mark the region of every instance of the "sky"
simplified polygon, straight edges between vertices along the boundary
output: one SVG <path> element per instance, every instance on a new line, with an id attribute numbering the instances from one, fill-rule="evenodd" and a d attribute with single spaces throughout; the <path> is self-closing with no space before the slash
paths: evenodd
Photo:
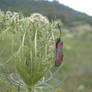
<path id="1" fill-rule="evenodd" d="M 85 13 L 91 16 L 92 16 L 92 0 L 58 0 L 60 3 L 68 6 L 74 9 Z M 54 0 L 49 0 L 52 1 Z"/>

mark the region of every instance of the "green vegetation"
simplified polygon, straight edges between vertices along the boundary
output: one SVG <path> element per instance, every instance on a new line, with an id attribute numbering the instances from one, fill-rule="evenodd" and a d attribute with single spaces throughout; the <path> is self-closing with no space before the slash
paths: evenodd
<path id="1" fill-rule="evenodd" d="M 90 26 L 87 30 L 86 28 L 87 28 L 87 25 L 84 26 L 86 26 L 85 28 L 86 30 L 82 30 L 83 29 L 83 25 L 81 25 L 81 29 L 80 30 L 80 26 L 77 26 L 74 28 L 75 32 L 69 33 L 63 38 L 64 42 L 64 47 L 67 47 L 64 50 L 64 64 L 65 62 L 63 69 L 61 70 L 65 72 L 65 75 L 67 72 L 68 77 L 69 78 L 65 81 L 63 86 L 66 92 L 79 92 L 77 91 L 82 89 L 80 89 L 81 87 L 80 88 L 81 84 L 83 89 L 84 90 L 86 91 L 80 91 L 83 92 L 91 92 L 92 88 L 91 84 L 92 82 L 91 75 L 92 77 L 92 61 L 91 63 L 92 59 L 92 50 L 91 52 L 92 46 L 92 42 L 91 44 L 92 38 L 92 27 L 90 30 Z M 77 27 L 77 31 L 76 29 Z"/>
<path id="2" fill-rule="evenodd" d="M 24 64 L 26 59 L 28 60 L 27 64 L 29 64 L 29 56 L 30 58 L 28 51 L 32 49 L 33 51 L 34 49 L 34 44 L 32 45 L 31 46 L 30 42 L 34 42 L 33 38 L 35 37 L 34 31 L 38 31 L 34 29 L 38 29 L 41 27 L 43 28 L 40 30 L 39 31 L 37 40 L 45 40 L 46 35 L 44 36 L 40 36 L 44 39 L 42 39 L 38 36 L 42 35 L 40 34 L 46 31 L 51 32 L 54 30 L 55 32 L 55 36 L 54 40 L 58 37 L 59 33 L 58 28 L 57 30 L 56 26 L 58 22 L 61 23 L 60 21 L 55 21 L 50 23 L 50 25 L 48 25 L 48 21 L 46 22 L 47 24 L 47 26 L 43 27 L 44 23 L 44 22 L 41 21 L 42 24 L 41 25 L 39 20 L 36 20 L 37 24 L 33 25 L 32 23 L 29 28 L 30 21 L 34 22 L 31 19 L 29 22 L 29 18 L 32 19 L 32 17 L 23 17 L 23 15 L 22 14 L 7 12 L 6 13 L 1 11 L 0 12 L 0 52 L 4 52 L 4 54 L 0 53 L 0 91 L 3 92 L 26 92 L 26 89 L 23 87 L 19 87 L 19 85 L 15 85 L 10 78 L 11 77 L 6 74 L 9 73 L 16 73 L 15 65 L 14 61 L 20 61 L 18 62 L 16 63 L 17 69 L 17 70 L 22 77 L 23 80 L 27 83 L 31 80 L 30 77 L 31 75 L 33 78 L 31 79 L 34 80 L 37 76 L 33 77 L 34 75 L 36 72 L 33 67 L 32 70 L 33 69 L 30 74 L 30 68 L 29 67 L 23 66 L 26 64 Z M 57 78 L 61 81 L 64 81 L 62 80 L 66 77 L 68 78 L 61 84 L 56 88 L 56 92 L 92 92 L 92 48 L 92 26 L 88 23 L 92 20 L 88 21 L 88 19 L 86 19 L 91 17 L 84 15 L 86 16 L 85 18 L 86 20 L 73 21 L 73 26 L 67 26 L 69 27 L 64 26 L 67 25 L 63 23 L 62 32 L 62 39 L 64 42 L 64 59 L 63 63 L 64 63 L 63 67 L 61 69 L 55 76 Z M 14 56 L 14 55 L 18 50 L 18 49 L 22 43 L 23 39 L 23 34 L 25 33 L 25 29 L 27 32 L 25 41 L 24 45 L 26 46 L 23 49 L 23 51 L 27 50 L 27 52 L 25 53 L 20 50 L 20 52 L 16 58 L 15 60 L 11 59 L 11 62 L 7 64 L 5 64 L 5 62 L 6 60 L 12 56 L 13 58 Z M 55 52 L 54 54 L 51 50 L 49 54 L 55 56 Z M 20 70 L 22 67 L 24 72 L 25 69 L 26 74 Z M 43 53 L 45 52 L 42 52 L 43 56 L 42 58 L 44 58 L 46 54 Z M 48 43 L 49 39 L 47 42 L 43 41 L 44 44 Z M 59 3 L 53 2 L 53 4 L 57 4 Z M 50 63 L 54 63 L 55 60 L 53 58 L 53 62 Z M 19 60 L 20 58 L 20 57 L 24 60 Z M 52 92 L 48 90 L 45 91 L 48 92 Z M 31 31 L 31 29 L 33 33 L 28 32 Z M 45 71 L 46 72 L 47 72 L 49 68 Z M 35 81 L 37 82 L 40 78 Z M 2 2 L 7 2 L 3 0 Z M 28 12 L 29 14 L 33 12 Z M 56 45 L 53 45 L 53 49 L 54 47 Z M 4 64 L 6 65 L 2 66 L 2 64 Z M 33 71 L 35 72 L 35 73 L 32 74 Z M 50 16 L 52 20 L 54 17 L 53 18 Z M 21 65 L 19 62 L 22 62 Z M 69 23 L 71 23 L 70 21 L 69 19 Z M 41 49 L 37 51 L 41 51 Z M 74 14 L 77 16 L 79 15 Z M 26 29 L 28 28 L 29 31 Z M 43 75 L 42 73 L 41 78 Z M 77 12 L 76 12 L 76 13 L 80 14 Z M 32 54 L 35 55 L 35 53 Z M 39 58 L 36 59 L 39 60 Z M 41 2 L 44 3 L 45 3 L 45 2 Z M 48 2 L 46 2 L 47 3 L 48 5 Z M 36 12 L 38 11 L 33 11 Z M 24 57 L 21 56 L 23 55 Z M 8 66 L 8 71 L 7 69 Z M 38 75 L 39 77 L 39 72 Z M 25 77 L 23 76 L 26 75 Z"/>
<path id="3" fill-rule="evenodd" d="M 73 22 L 77 22 L 76 21 L 84 23 L 88 23 L 92 24 L 92 17 L 89 16 L 83 13 L 79 12 L 76 11 L 68 7 L 58 3 L 59 2 L 53 1 L 55 2 L 50 2 L 43 0 L 36 0 L 38 1 L 32 0 L 0 0 L 0 8 L 3 10 L 9 10 L 16 11 L 20 11 L 26 16 L 30 15 L 31 14 L 37 12 L 38 14 L 38 12 L 46 16 L 51 20 L 52 19 L 58 18 L 59 19 L 64 23 L 67 25 L 73 25 Z"/>

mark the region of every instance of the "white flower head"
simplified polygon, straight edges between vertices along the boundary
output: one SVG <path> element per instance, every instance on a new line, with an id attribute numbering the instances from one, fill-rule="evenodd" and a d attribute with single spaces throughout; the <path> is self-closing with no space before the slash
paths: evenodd
<path id="1" fill-rule="evenodd" d="M 35 13 L 30 16 L 30 20 L 33 22 L 44 23 L 49 23 L 48 19 L 44 16 L 39 13 Z"/>

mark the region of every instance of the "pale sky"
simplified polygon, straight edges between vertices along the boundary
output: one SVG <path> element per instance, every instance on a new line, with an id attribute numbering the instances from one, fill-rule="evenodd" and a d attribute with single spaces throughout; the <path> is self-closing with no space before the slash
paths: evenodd
<path id="1" fill-rule="evenodd" d="M 88 14 L 92 16 L 92 0 L 58 0 L 59 2 L 70 7 L 74 9 Z M 54 0 L 49 0 L 52 1 Z"/>

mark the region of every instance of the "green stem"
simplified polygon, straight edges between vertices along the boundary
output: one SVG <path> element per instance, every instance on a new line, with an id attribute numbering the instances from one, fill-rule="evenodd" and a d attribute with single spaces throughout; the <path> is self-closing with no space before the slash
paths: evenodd
<path id="1" fill-rule="evenodd" d="M 27 87 L 27 92 L 33 92 L 32 89 L 33 88 Z"/>
<path id="2" fill-rule="evenodd" d="M 30 88 L 28 88 L 28 92 L 31 92 L 33 90 Z"/>
<path id="3" fill-rule="evenodd" d="M 20 85 L 18 85 L 18 92 L 20 92 Z"/>

